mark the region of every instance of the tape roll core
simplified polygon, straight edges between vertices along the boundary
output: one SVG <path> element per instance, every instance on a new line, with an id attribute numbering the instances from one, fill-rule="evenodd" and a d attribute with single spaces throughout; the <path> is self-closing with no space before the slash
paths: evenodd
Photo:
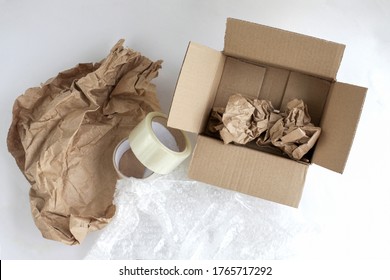
<path id="1" fill-rule="evenodd" d="M 167 117 L 165 114 L 158 112 L 151 112 L 133 129 L 128 138 L 130 146 L 134 154 L 143 165 L 154 172 L 160 174 L 166 174 L 170 172 L 189 156 L 191 152 L 191 145 L 187 136 L 180 130 L 167 127 Z"/>

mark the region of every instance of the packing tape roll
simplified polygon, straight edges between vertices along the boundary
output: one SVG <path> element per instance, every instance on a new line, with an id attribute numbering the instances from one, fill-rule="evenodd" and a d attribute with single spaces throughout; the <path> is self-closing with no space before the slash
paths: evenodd
<path id="1" fill-rule="evenodd" d="M 154 172 L 145 167 L 135 156 L 132 151 L 127 137 L 121 141 L 116 147 L 113 154 L 113 162 L 114 168 L 118 175 L 119 179 L 129 178 L 132 177 L 142 179 L 150 178 L 154 173 Z"/>
<path id="2" fill-rule="evenodd" d="M 166 174 L 172 171 L 191 154 L 191 144 L 188 138 L 184 132 L 180 130 L 167 127 L 167 117 L 165 114 L 158 112 L 150 112 L 131 132 L 128 138 L 130 146 L 134 154 L 143 165 L 154 172 L 160 174 Z"/>

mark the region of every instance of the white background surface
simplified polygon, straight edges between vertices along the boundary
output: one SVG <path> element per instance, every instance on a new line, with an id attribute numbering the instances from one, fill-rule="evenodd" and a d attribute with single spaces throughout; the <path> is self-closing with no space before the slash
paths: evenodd
<path id="1" fill-rule="evenodd" d="M 134 1 L 117 0 L 107 1 L 56 1 L 0 0 L 0 113 L 0 259 L 82 259 L 100 232 L 91 233 L 82 245 L 70 247 L 53 241 L 43 239 L 34 224 L 30 212 L 28 194 L 29 186 L 7 149 L 6 138 L 12 115 L 11 111 L 14 100 L 28 88 L 37 85 L 60 72 L 82 62 L 98 61 L 105 57 L 119 38 L 126 38 L 126 45 L 155 60 L 164 59 L 163 68 L 155 81 L 163 110 L 168 112 L 178 74 L 187 45 L 190 40 L 222 50 L 226 17 L 234 17 L 277 27 L 342 43 L 347 45 L 338 75 L 338 80 L 367 87 L 369 90 L 360 123 L 345 172 L 340 175 L 314 165 L 310 167 L 301 204 L 298 210 L 306 220 L 319 230 L 312 247 L 302 242 L 297 253 L 297 257 L 310 258 L 390 258 L 390 197 L 389 182 L 390 130 L 389 126 L 390 118 L 390 2 L 386 0 L 348 1 L 337 0 L 319 1 L 248 1 L 196 0 Z"/>

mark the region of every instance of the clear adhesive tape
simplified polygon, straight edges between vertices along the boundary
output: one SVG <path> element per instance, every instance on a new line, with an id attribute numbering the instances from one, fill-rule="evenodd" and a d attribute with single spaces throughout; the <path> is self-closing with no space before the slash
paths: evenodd
<path id="1" fill-rule="evenodd" d="M 191 154 L 191 144 L 185 133 L 180 130 L 167 127 L 167 117 L 165 114 L 158 112 L 150 112 L 131 132 L 128 138 L 130 146 L 134 154 L 143 165 L 154 172 L 160 174 L 166 174 L 172 171 Z"/>
<path id="2" fill-rule="evenodd" d="M 132 151 L 127 137 L 121 141 L 116 147 L 113 154 L 113 164 L 116 171 L 120 179 L 133 177 L 141 179 L 150 178 L 154 173 L 154 172 L 145 167 L 135 156 Z"/>

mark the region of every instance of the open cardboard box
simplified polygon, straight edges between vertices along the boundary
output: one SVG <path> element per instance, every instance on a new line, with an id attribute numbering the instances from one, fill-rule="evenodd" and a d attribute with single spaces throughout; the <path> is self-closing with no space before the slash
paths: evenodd
<path id="1" fill-rule="evenodd" d="M 353 140 L 360 116 L 367 89 L 353 85 L 337 82 L 336 75 L 345 49 L 344 45 L 240 20 L 229 18 L 227 22 L 224 48 L 222 52 L 191 42 L 188 47 L 176 88 L 168 120 L 168 126 L 199 134 L 189 168 L 189 177 L 193 179 L 298 208 L 306 175 L 310 162 L 340 173 L 343 172 Z M 307 105 L 314 124 L 322 128 L 322 133 L 307 163 L 295 161 L 287 158 L 237 145 L 224 145 L 222 141 L 205 135 L 205 130 L 212 108 L 217 106 L 225 107 L 229 96 L 238 92 L 247 97 L 270 100 L 276 109 L 283 110 L 288 101 L 294 98 L 302 99 Z"/>

